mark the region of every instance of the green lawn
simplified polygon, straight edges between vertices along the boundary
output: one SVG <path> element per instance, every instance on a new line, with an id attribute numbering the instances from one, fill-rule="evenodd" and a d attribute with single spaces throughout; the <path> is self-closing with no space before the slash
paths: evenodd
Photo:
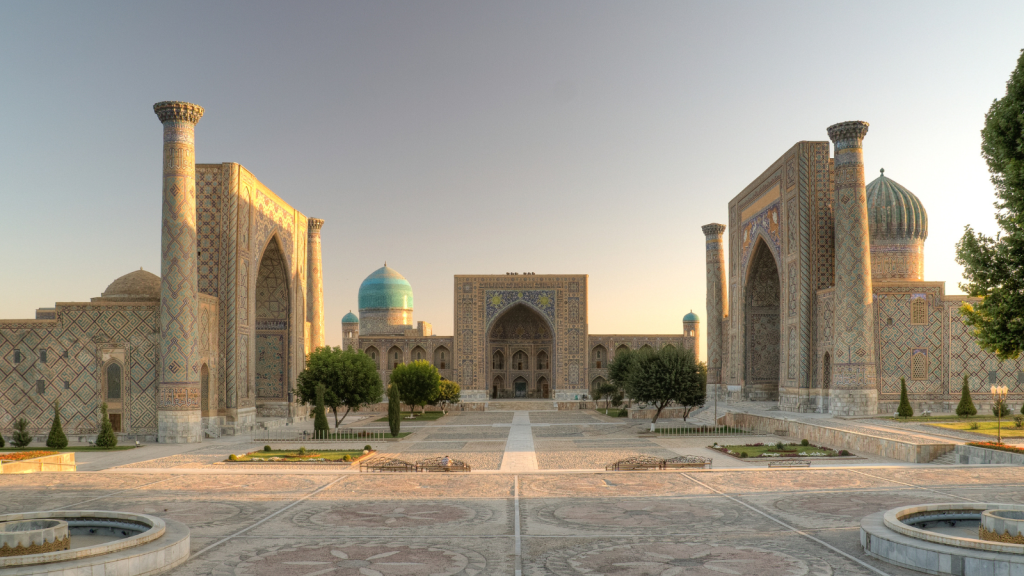
<path id="1" fill-rule="evenodd" d="M 602 415 L 606 415 L 610 417 L 626 417 L 629 411 L 625 408 L 616 408 L 612 407 L 607 409 L 602 408 L 594 410 Z"/>
<path id="2" fill-rule="evenodd" d="M 975 421 L 971 422 L 957 422 L 928 424 L 934 427 L 982 434 L 995 437 L 997 434 L 997 421 Z M 1015 438 L 1024 437 L 1024 429 L 1015 427 L 1012 416 L 1002 421 L 1002 436 Z M 971 424 L 976 424 L 980 427 L 975 430 L 970 429 Z"/>
<path id="3" fill-rule="evenodd" d="M 27 451 L 44 450 L 56 452 L 77 452 L 98 451 L 121 450 L 133 449 L 137 447 L 133 445 L 117 446 L 113 448 L 105 448 L 94 446 L 72 446 L 62 449 L 55 449 L 47 448 L 45 444 L 37 447 L 31 446 L 24 448 L 0 448 L 0 452 L 23 451 Z"/>
<path id="4" fill-rule="evenodd" d="M 889 417 L 884 418 L 885 420 L 896 421 L 925 422 L 923 423 L 939 422 L 974 421 L 984 421 L 991 420 L 995 422 L 994 417 L 990 412 L 987 414 L 982 414 L 971 417 L 962 418 L 954 414 L 931 416 L 914 416 L 909 418 Z"/>
<path id="5" fill-rule="evenodd" d="M 405 419 L 412 414 L 409 412 L 402 412 L 401 415 L 403 422 L 410 422 L 433 421 L 443 417 L 444 413 L 439 411 L 435 412 L 426 412 L 424 413 L 417 411 L 415 418 L 408 420 Z M 384 418 L 377 419 L 376 422 L 388 422 L 388 417 L 382 417 Z"/>
<path id="6" fill-rule="evenodd" d="M 243 455 L 237 456 L 235 461 L 248 462 L 273 461 L 296 462 L 311 461 L 344 462 L 344 457 L 348 456 L 350 461 L 363 456 L 363 450 L 323 450 L 307 449 L 305 454 L 300 455 L 297 449 L 285 450 L 257 451 Z M 278 460 L 270 460 L 273 458 Z"/>
<path id="7" fill-rule="evenodd" d="M 780 457 L 788 457 L 795 458 L 812 457 L 811 454 L 816 453 L 823 453 L 830 457 L 838 456 L 839 452 L 835 450 L 824 450 L 812 445 L 808 446 L 804 446 L 800 444 L 784 444 L 783 449 L 779 450 L 777 446 L 773 444 L 758 446 L 732 445 L 718 446 L 731 452 L 733 456 L 739 457 L 741 453 L 746 452 L 749 458 L 763 457 L 764 454 L 776 454 Z"/>

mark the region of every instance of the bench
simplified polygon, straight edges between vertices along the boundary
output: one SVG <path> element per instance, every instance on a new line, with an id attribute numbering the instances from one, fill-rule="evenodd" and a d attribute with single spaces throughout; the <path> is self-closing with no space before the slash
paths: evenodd
<path id="1" fill-rule="evenodd" d="M 693 468 L 712 468 L 712 458 L 699 456 L 683 456 L 664 460 L 662 464 L 662 469 Z"/>
<path id="2" fill-rule="evenodd" d="M 664 463 L 662 459 L 644 455 L 640 455 L 624 459 L 613 463 L 606 466 L 606 471 L 624 471 L 647 470 L 654 470 L 661 469 Z"/>
<path id="3" fill-rule="evenodd" d="M 471 466 L 462 461 L 450 458 L 445 462 L 443 458 L 433 458 L 416 462 L 416 471 L 421 472 L 471 472 Z"/>
<path id="4" fill-rule="evenodd" d="M 416 472 L 416 465 L 401 460 L 393 459 L 388 459 L 374 458 L 360 464 L 360 472 Z"/>
<path id="5" fill-rule="evenodd" d="M 785 460 L 781 460 L 771 461 L 768 463 L 768 467 L 811 467 L 811 460 L 789 459 Z"/>

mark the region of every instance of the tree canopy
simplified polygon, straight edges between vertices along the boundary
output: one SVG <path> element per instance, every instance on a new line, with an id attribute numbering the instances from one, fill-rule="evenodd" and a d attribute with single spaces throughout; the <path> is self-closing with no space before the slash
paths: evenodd
<path id="1" fill-rule="evenodd" d="M 634 356 L 633 361 L 621 359 L 626 373 L 614 376 L 616 380 L 624 377 L 626 391 L 632 400 L 653 405 L 656 410 L 651 423 L 655 424 L 663 409 L 673 402 L 684 408 L 684 421 L 693 408 L 704 406 L 706 398 L 706 382 L 707 378 L 706 365 L 698 361 L 693 351 L 689 349 L 678 349 L 674 347 L 665 347 L 658 351 L 624 352 L 616 356 L 613 365 L 627 354 Z"/>
<path id="2" fill-rule="evenodd" d="M 436 400 L 441 407 L 443 412 L 446 412 L 449 406 L 459 403 L 461 400 L 461 388 L 459 384 L 442 378 L 439 383 L 438 395 Z"/>
<path id="3" fill-rule="evenodd" d="M 316 405 L 316 387 L 321 383 L 324 387 L 323 399 L 325 406 L 330 407 L 334 415 L 336 428 L 351 411 L 357 411 L 362 407 L 380 402 L 385 392 L 375 362 L 363 352 L 350 349 L 343 351 L 338 347 L 324 347 L 316 348 L 308 357 L 305 369 L 298 376 L 297 394 L 301 402 L 308 405 Z M 338 410 L 342 407 L 347 408 L 340 421 L 338 418 Z"/>
<path id="4" fill-rule="evenodd" d="M 994 101 L 986 115 L 982 136 L 982 155 L 988 166 L 991 181 L 996 189 L 996 221 L 1001 230 L 994 238 L 975 231 L 969 224 L 957 246 L 957 262 L 964 267 L 964 282 L 959 285 L 968 295 L 984 299 L 975 305 L 964 303 L 960 310 L 967 325 L 972 326 L 979 346 L 1002 360 L 1017 358 L 1024 347 L 1024 212 L 1024 50 L 1008 82 L 1005 96 Z"/>
<path id="5" fill-rule="evenodd" d="M 397 385 L 402 401 L 414 407 L 418 405 L 422 408 L 437 401 L 440 384 L 440 376 L 436 368 L 429 362 L 425 360 L 419 360 L 399 365 L 391 373 L 391 382 Z"/>

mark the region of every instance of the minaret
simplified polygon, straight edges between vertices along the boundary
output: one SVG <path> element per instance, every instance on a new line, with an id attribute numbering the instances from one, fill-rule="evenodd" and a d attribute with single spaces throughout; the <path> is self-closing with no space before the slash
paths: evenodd
<path id="1" fill-rule="evenodd" d="M 722 385 L 722 356 L 723 338 L 722 326 L 726 303 L 726 279 L 723 234 L 726 229 L 726 225 L 713 223 L 701 227 L 706 239 L 706 266 L 707 358 L 707 384 L 717 386 Z"/>
<path id="2" fill-rule="evenodd" d="M 201 398 L 199 366 L 198 285 L 197 256 L 194 127 L 205 111 L 201 106 L 185 102 L 164 101 L 154 105 L 154 110 L 163 125 L 163 187 L 161 253 L 160 349 L 160 367 L 157 397 L 158 425 L 158 441 L 164 443 L 189 443 L 202 441 L 200 402 Z"/>
<path id="3" fill-rule="evenodd" d="M 307 317 L 311 323 L 310 336 L 310 352 L 325 345 L 325 335 L 323 300 L 323 281 L 320 231 L 324 223 L 323 219 L 309 218 L 308 223 L 308 244 Z"/>
<path id="4" fill-rule="evenodd" d="M 868 130 L 868 122 L 850 121 L 829 126 L 828 133 L 835 147 L 835 191 L 834 214 L 835 269 L 834 348 L 830 397 L 830 412 L 835 415 L 877 415 L 877 397 L 869 231 L 862 146 L 862 141 Z"/>

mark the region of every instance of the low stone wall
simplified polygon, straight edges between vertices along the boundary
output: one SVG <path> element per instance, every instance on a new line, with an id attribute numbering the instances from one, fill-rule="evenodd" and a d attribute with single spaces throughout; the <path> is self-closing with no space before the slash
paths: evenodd
<path id="1" fill-rule="evenodd" d="M 38 472 L 60 472 L 67 471 L 72 472 L 76 471 L 75 452 L 65 452 L 56 454 L 18 461 L 0 462 L 0 474 L 18 474 Z"/>
<path id="2" fill-rule="evenodd" d="M 846 449 L 856 454 L 870 454 L 913 463 L 927 463 L 955 449 L 956 445 L 939 443 L 921 444 L 886 438 L 821 425 L 742 413 L 729 413 L 719 419 L 719 423 L 762 434 L 774 434 L 791 438 L 809 440 L 812 444 L 837 449 Z"/>
<path id="3" fill-rule="evenodd" d="M 448 407 L 448 412 L 462 412 L 485 411 L 485 402 L 462 402 Z M 386 413 L 388 410 L 388 402 L 381 402 L 361 408 L 359 412 L 351 412 L 350 415 L 369 413 Z M 440 406 L 428 405 L 425 408 L 426 411 L 441 411 Z M 401 406 L 403 412 L 409 411 L 409 406 L 403 403 Z M 333 414 L 328 407 L 327 412 L 329 419 L 333 422 Z M 339 419 L 344 413 L 344 409 L 339 408 Z M 417 413 L 421 410 L 418 405 L 416 408 Z"/>
<path id="4" fill-rule="evenodd" d="M 652 408 L 641 409 L 637 408 L 630 408 L 628 411 L 628 417 L 632 419 L 652 420 L 657 410 Z M 667 407 L 660 413 L 659 418 L 683 418 L 685 410 L 681 407 Z M 694 407 L 690 412 L 691 415 L 699 409 Z"/>
<path id="5" fill-rule="evenodd" d="M 957 445 L 955 448 L 957 459 L 960 464 L 1001 464 L 1024 465 L 1024 454 L 1021 454 L 966 445 Z"/>

